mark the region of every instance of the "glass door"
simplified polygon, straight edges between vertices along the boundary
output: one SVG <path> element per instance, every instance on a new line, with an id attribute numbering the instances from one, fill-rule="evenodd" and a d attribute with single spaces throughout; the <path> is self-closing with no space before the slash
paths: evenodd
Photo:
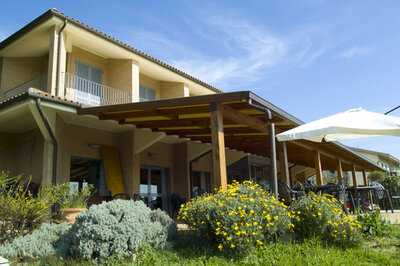
<path id="1" fill-rule="evenodd" d="M 166 183 L 165 172 L 163 168 L 157 167 L 142 167 L 140 177 L 140 199 L 145 202 L 147 206 L 153 209 L 157 209 L 157 208 L 165 210 L 166 208 Z"/>

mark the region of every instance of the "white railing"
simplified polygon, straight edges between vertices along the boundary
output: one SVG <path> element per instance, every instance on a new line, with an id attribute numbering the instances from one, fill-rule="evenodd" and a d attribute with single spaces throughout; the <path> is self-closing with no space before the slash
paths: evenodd
<path id="1" fill-rule="evenodd" d="M 130 91 L 119 89 L 114 88 L 98 83 L 85 79 L 73 74 L 69 73 L 65 73 L 65 95 L 67 99 L 75 101 L 89 106 L 110 105 L 117 104 L 128 103 L 132 102 L 132 94 Z"/>
<path id="2" fill-rule="evenodd" d="M 41 75 L 40 75 L 33 79 L 25 82 L 15 87 L 8 90 L 4 93 L 5 97 L 12 97 L 22 93 L 26 92 L 31 88 L 46 91 L 47 85 L 47 79 L 45 74 Z"/>

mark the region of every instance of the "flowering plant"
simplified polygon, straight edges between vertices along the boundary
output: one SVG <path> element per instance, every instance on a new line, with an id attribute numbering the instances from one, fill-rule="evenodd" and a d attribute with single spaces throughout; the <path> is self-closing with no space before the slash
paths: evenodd
<path id="1" fill-rule="evenodd" d="M 309 194 L 293 202 L 290 208 L 296 216 L 293 220 L 295 233 L 298 238 L 303 239 L 312 237 L 316 237 L 330 242 L 331 243 L 343 244 L 354 243 L 358 239 L 359 233 L 360 225 L 354 217 L 347 214 L 343 211 L 340 204 L 337 199 L 330 195 L 326 194 L 318 195 L 314 193 L 309 193 Z"/>
<path id="2" fill-rule="evenodd" d="M 293 229 L 293 225 L 291 221 L 291 212 L 287 210 L 286 205 L 279 201 L 264 190 L 257 184 L 250 181 L 239 183 L 234 181 L 232 184 L 228 185 L 227 189 L 220 189 L 213 194 L 207 194 L 193 199 L 181 207 L 179 216 L 178 218 L 185 222 L 192 228 L 196 230 L 203 236 L 212 241 L 220 251 L 243 251 L 255 246 L 262 246 L 269 242 L 276 241 L 289 234 Z"/>

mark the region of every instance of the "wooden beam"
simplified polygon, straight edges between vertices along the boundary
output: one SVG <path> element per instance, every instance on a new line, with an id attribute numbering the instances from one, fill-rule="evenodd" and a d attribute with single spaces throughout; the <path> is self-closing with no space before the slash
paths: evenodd
<path id="1" fill-rule="evenodd" d="M 138 111 L 124 112 L 110 113 L 99 115 L 99 119 L 103 120 L 112 119 L 117 120 L 131 118 L 158 116 L 175 117 L 181 114 L 192 114 L 205 113 L 209 113 L 209 105 L 205 105 L 203 106 L 199 106 L 185 107 L 170 109 L 160 109 L 146 110 Z"/>
<path id="2" fill-rule="evenodd" d="M 223 106 L 223 116 L 229 120 L 235 122 L 239 124 L 244 124 L 251 128 L 261 132 L 265 132 L 267 131 L 267 127 L 266 123 L 257 118 L 241 113 L 238 111 L 228 106 Z"/>
<path id="3" fill-rule="evenodd" d="M 197 96 L 177 98 L 165 99 L 151 101 L 132 103 L 121 104 L 104 106 L 82 108 L 78 110 L 78 114 L 84 114 L 97 115 L 101 113 L 112 112 L 128 112 L 134 110 L 147 110 L 157 108 L 164 108 L 180 106 L 192 106 L 196 105 L 207 104 L 211 102 L 224 103 L 233 103 L 248 102 L 250 93 L 247 91 L 243 91 L 241 92 L 220 93 Z"/>
<path id="4" fill-rule="evenodd" d="M 363 168 L 362 172 L 364 184 L 366 186 L 368 186 L 368 178 L 366 172 L 365 168 L 364 170 Z"/>
<path id="5" fill-rule="evenodd" d="M 357 181 L 356 169 L 355 165 L 352 165 L 352 173 L 353 187 L 357 187 L 358 186 Z"/>
<path id="6" fill-rule="evenodd" d="M 216 188 L 221 187 L 225 189 L 227 188 L 227 170 L 225 153 L 225 149 L 223 121 L 223 117 L 221 109 L 221 105 L 213 102 L 210 106 L 211 115 L 210 120 L 211 118 L 212 145 L 213 167 L 213 187 Z"/>
<path id="7" fill-rule="evenodd" d="M 316 181 L 318 186 L 324 185 L 323 184 L 323 173 L 321 159 L 321 155 L 319 151 L 316 151 L 315 154 L 315 161 L 316 177 Z"/>
<path id="8" fill-rule="evenodd" d="M 337 162 L 337 178 L 339 182 L 343 182 L 343 172 L 342 163 L 341 159 L 338 159 Z"/>
<path id="9" fill-rule="evenodd" d="M 132 124 L 142 128 L 154 128 L 173 127 L 177 127 L 198 126 L 202 126 L 200 127 L 209 126 L 210 124 L 210 118 L 206 117 L 208 118 L 194 118 L 190 119 L 170 120 L 156 120 L 152 121 L 150 120 L 129 122 L 123 121 L 119 122 L 122 124 Z"/>
<path id="10" fill-rule="evenodd" d="M 279 159 L 281 168 L 280 170 L 283 178 L 283 180 L 290 188 L 291 185 L 289 168 L 288 163 L 287 147 L 287 143 L 285 142 L 283 142 L 279 145 L 280 147 Z"/>

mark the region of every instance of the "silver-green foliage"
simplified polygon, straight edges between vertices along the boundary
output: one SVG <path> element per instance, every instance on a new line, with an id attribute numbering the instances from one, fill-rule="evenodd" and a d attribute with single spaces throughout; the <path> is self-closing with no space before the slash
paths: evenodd
<path id="1" fill-rule="evenodd" d="M 39 228 L 28 235 L 22 236 L 15 239 L 11 242 L 0 246 L 0 256 L 8 258 L 19 259 L 32 259 L 45 257 L 52 256 L 57 254 L 57 250 L 56 246 L 60 236 L 66 233 L 70 227 L 69 225 L 65 224 L 42 224 Z"/>
<path id="2" fill-rule="evenodd" d="M 175 226 L 170 218 L 155 213 L 151 210 L 141 201 L 113 200 L 113 201 L 93 206 L 87 211 L 79 216 L 69 232 L 70 244 L 70 251 L 72 256 L 85 259 L 97 260 L 103 260 L 112 256 L 124 257 L 133 256 L 138 249 L 144 245 L 148 245 L 157 248 L 163 248 L 166 244 L 168 236 L 171 226 Z"/>

